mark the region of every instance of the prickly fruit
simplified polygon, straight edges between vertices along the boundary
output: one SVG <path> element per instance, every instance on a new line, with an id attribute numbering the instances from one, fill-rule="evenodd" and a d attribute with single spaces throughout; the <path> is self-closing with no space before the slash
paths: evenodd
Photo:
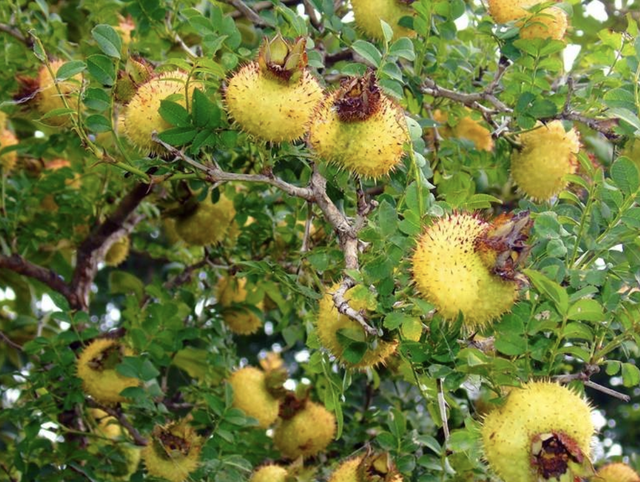
<path id="1" fill-rule="evenodd" d="M 190 473 L 198 467 L 202 441 L 193 428 L 184 421 L 163 426 L 156 426 L 148 445 L 143 450 L 142 454 L 148 473 L 153 476 L 166 479 L 172 482 L 183 482 L 188 479 Z"/>
<path id="2" fill-rule="evenodd" d="M 57 86 L 47 66 L 43 64 L 38 73 L 38 93 L 36 98 L 37 104 L 37 109 L 40 114 L 44 115 L 56 109 L 60 109 L 65 108 L 65 100 L 68 107 L 77 112 L 80 104 L 79 94 L 82 80 L 82 76 L 78 74 L 70 79 L 57 82 Z M 49 125 L 59 126 L 63 126 L 69 122 L 69 115 L 60 115 L 46 118 L 43 122 Z M 56 75 L 59 69 L 65 62 L 61 60 L 55 60 L 50 63 L 51 72 Z"/>
<path id="3" fill-rule="evenodd" d="M 270 393 L 267 381 L 267 374 L 258 368 L 248 366 L 234 372 L 229 379 L 229 383 L 233 389 L 234 397 L 233 406 L 242 410 L 249 416 L 257 419 L 261 428 L 266 428 L 272 424 L 277 420 L 280 406 L 279 400 Z"/>
<path id="4" fill-rule="evenodd" d="M 358 322 L 339 312 L 336 307 L 332 295 L 340 286 L 336 284 L 326 292 L 320 301 L 316 324 L 317 335 L 322 345 L 343 364 L 352 368 L 365 368 L 374 366 L 384 362 L 396 350 L 397 342 L 393 341 L 376 340 L 376 345 L 374 349 L 367 345 L 363 328 Z M 346 291 L 344 298 L 354 310 L 358 311 L 375 308 L 375 301 L 373 305 L 365 298 L 353 298 L 360 291 L 360 287 L 354 287 Z M 345 344 L 356 344 L 363 350 L 358 350 L 362 355 L 360 359 L 355 361 L 350 358 L 345 358 Z"/>
<path id="5" fill-rule="evenodd" d="M 580 144 L 577 132 L 573 128 L 566 132 L 561 121 L 556 120 L 544 125 L 539 123 L 536 129 L 520 135 L 521 149 L 513 151 L 511 159 L 511 174 L 514 181 L 520 190 L 531 199 L 539 201 L 545 201 L 560 193 L 568 184 L 565 176 L 575 173 L 578 165 L 576 156 L 580 148 Z"/>
<path id="6" fill-rule="evenodd" d="M 139 386 L 140 382 L 137 378 L 126 377 L 117 372 L 115 368 L 121 361 L 123 357 L 132 355 L 131 350 L 125 347 L 120 341 L 111 339 L 95 339 L 85 347 L 77 361 L 77 376 L 82 379 L 84 391 L 100 402 L 111 404 L 127 401 L 120 393 L 126 388 Z"/>
<path id="7" fill-rule="evenodd" d="M 288 471 L 283 467 L 269 464 L 261 467 L 254 472 L 250 478 L 249 482 L 285 482 L 288 475 Z"/>
<path id="8" fill-rule="evenodd" d="M 306 40 L 302 38 L 292 44 L 287 42 L 278 35 L 272 41 L 266 40 L 261 48 L 258 60 L 248 64 L 242 68 L 229 80 L 225 95 L 226 106 L 229 113 L 242 130 L 259 139 L 276 143 L 293 141 L 301 138 L 307 131 L 310 118 L 323 96 L 322 90 L 319 84 L 307 70 L 307 55 L 305 49 Z"/>
<path id="9" fill-rule="evenodd" d="M 232 201 L 228 199 L 225 195 L 221 195 L 218 201 L 214 205 L 209 196 L 203 201 L 197 204 L 191 212 L 184 216 L 177 219 L 175 225 L 175 229 L 177 233 L 187 244 L 197 246 L 202 246 L 220 243 L 225 239 L 235 216 L 235 210 Z"/>
<path id="10" fill-rule="evenodd" d="M 399 473 L 390 459 L 388 453 L 370 453 L 365 455 L 357 457 L 347 460 L 337 467 L 328 482 L 402 482 L 403 478 Z"/>
<path id="11" fill-rule="evenodd" d="M 438 129 L 439 134 L 444 138 L 448 138 L 452 137 L 469 140 L 474 143 L 476 150 L 492 151 L 494 145 L 491 133 L 488 129 L 475 120 L 470 116 L 466 116 L 459 119 L 454 127 L 449 127 L 448 125 L 444 125 Z M 448 114 L 436 109 L 433 117 L 438 123 L 446 124 L 449 118 Z"/>
<path id="12" fill-rule="evenodd" d="M 146 154 L 153 153 L 161 154 L 166 151 L 161 145 L 153 141 L 152 136 L 154 131 L 159 133 L 171 127 L 169 123 L 163 119 L 159 112 L 162 100 L 169 98 L 173 101 L 185 107 L 187 96 L 190 100 L 197 83 L 190 79 L 187 74 L 181 71 L 172 71 L 155 77 L 140 86 L 125 110 L 124 129 L 127 139 L 142 153 Z"/>
<path id="13" fill-rule="evenodd" d="M 9 173 L 15 166 L 17 162 L 17 152 L 13 150 L 0 155 L 0 166 L 4 173 Z M 18 144 L 18 139 L 10 130 L 0 127 L 0 150 Z"/>
<path id="14" fill-rule="evenodd" d="M 404 0 L 351 0 L 355 22 L 357 27 L 367 36 L 378 40 L 384 40 L 384 36 L 380 20 L 384 20 L 392 28 L 394 35 L 394 39 L 401 37 L 416 37 L 416 31 L 398 25 L 401 18 L 411 16 L 415 13 L 409 6 L 411 2 Z"/>
<path id="15" fill-rule="evenodd" d="M 376 179 L 388 175 L 401 161 L 403 154 L 403 144 L 408 141 L 408 130 L 402 110 L 380 91 L 374 73 L 370 72 L 363 77 L 347 79 L 338 90 L 327 96 L 315 114 L 309 131 L 309 142 L 313 150 L 323 159 L 360 176 Z"/>
<path id="16" fill-rule="evenodd" d="M 515 270 L 520 261 L 520 253 L 526 254 L 525 240 L 530 226 L 529 222 L 523 224 L 521 220 L 504 226 L 493 226 L 475 215 L 463 213 L 455 213 L 435 221 L 420 238 L 413 259 L 413 276 L 419 291 L 424 298 L 435 305 L 438 312 L 447 320 L 454 321 L 461 312 L 464 316 L 464 325 L 470 329 L 482 328 L 511 308 L 517 297 L 518 289 Z"/>
<path id="17" fill-rule="evenodd" d="M 485 456 L 493 470 L 506 482 L 541 482 L 551 480 L 571 481 L 594 474 L 589 459 L 591 438 L 594 434 L 594 429 L 591 419 L 591 408 L 583 398 L 564 386 L 548 382 L 530 382 L 522 388 L 511 391 L 504 406 L 489 413 L 483 422 L 482 433 Z"/>
<path id="18" fill-rule="evenodd" d="M 255 333 L 263 324 L 261 317 L 256 314 L 249 306 L 235 306 L 246 302 L 248 292 L 246 288 L 247 278 L 240 278 L 222 277 L 218 283 L 217 288 L 217 296 L 219 303 L 223 306 L 224 310 L 222 314 L 225 323 L 233 333 L 241 335 L 249 335 Z M 260 302 L 257 307 L 262 309 L 262 303 Z"/>
<path id="19" fill-rule="evenodd" d="M 562 40 L 566 32 L 568 25 L 567 16 L 564 11 L 557 7 L 548 7 L 518 23 L 521 28 L 519 36 L 523 39 L 548 39 Z"/>
<path id="20" fill-rule="evenodd" d="M 495 22 L 500 23 L 505 23 L 520 19 L 528 14 L 527 9 L 543 0 L 488 0 L 488 5 L 489 13 Z"/>
<path id="21" fill-rule="evenodd" d="M 106 252 L 104 260 L 107 266 L 115 267 L 119 265 L 126 260 L 128 256 L 130 248 L 130 241 L 128 236 L 123 236 L 112 244 L 110 248 Z"/>
<path id="22" fill-rule="evenodd" d="M 604 466 L 598 470 L 596 477 L 592 480 L 599 482 L 640 482 L 640 477 L 632 468 L 625 464 L 621 463 L 613 463 Z"/>
<path id="23" fill-rule="evenodd" d="M 282 456 L 291 459 L 295 459 L 301 456 L 306 457 L 316 455 L 325 449 L 334 438 L 336 427 L 336 420 L 334 415 L 323 406 L 307 400 L 303 408 L 296 413 L 292 417 L 282 421 L 275 431 L 274 436 L 274 445 L 281 452 Z"/>

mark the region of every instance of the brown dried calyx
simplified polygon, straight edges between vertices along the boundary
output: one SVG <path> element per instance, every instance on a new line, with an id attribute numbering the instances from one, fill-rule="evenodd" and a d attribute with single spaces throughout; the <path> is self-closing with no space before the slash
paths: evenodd
<path id="1" fill-rule="evenodd" d="M 369 448 L 368 452 L 363 458 L 357 469 L 358 480 L 364 482 L 395 482 L 399 479 L 396 467 L 388 452 L 374 452 Z"/>
<path id="2" fill-rule="evenodd" d="M 370 70 L 362 77 L 354 77 L 343 80 L 337 93 L 334 103 L 339 119 L 344 122 L 350 122 L 363 121 L 371 117 L 379 111 L 382 105 L 382 94 L 374 72 Z"/>
<path id="3" fill-rule="evenodd" d="M 290 391 L 286 392 L 281 403 L 279 413 L 279 417 L 285 420 L 291 419 L 299 412 L 305 409 L 309 400 L 311 387 L 307 385 L 298 385 L 296 392 Z"/>
<path id="4" fill-rule="evenodd" d="M 540 480 L 551 481 L 571 481 L 594 475 L 594 470 L 588 458 L 584 456 L 578 444 L 569 436 L 559 431 L 545 434 L 536 435 L 533 439 L 531 445 L 531 464 L 537 470 Z"/>
<path id="5" fill-rule="evenodd" d="M 306 45 L 306 38 L 300 37 L 292 43 L 288 42 L 278 33 L 272 40 L 266 39 L 260 49 L 258 57 L 258 63 L 263 74 L 280 81 L 284 83 L 296 83 L 301 79 L 308 62 L 307 54 L 305 49 Z"/>
<path id="6" fill-rule="evenodd" d="M 285 398 L 288 392 L 284 387 L 284 384 L 289 376 L 288 371 L 280 355 L 274 352 L 269 352 L 264 359 L 261 359 L 259 363 L 265 374 L 266 390 L 275 398 L 281 399 Z"/>

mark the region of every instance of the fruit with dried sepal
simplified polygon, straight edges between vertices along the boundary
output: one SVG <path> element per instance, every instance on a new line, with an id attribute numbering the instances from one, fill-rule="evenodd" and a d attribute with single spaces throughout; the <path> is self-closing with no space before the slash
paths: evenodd
<path id="1" fill-rule="evenodd" d="M 415 11 L 409 6 L 414 0 L 351 0 L 355 22 L 357 27 L 368 37 L 378 40 L 384 40 L 384 35 L 380 20 L 385 21 L 393 30 L 393 38 L 406 37 L 412 38 L 416 36 L 416 32 L 408 28 L 399 25 L 399 21 L 404 17 L 410 17 L 415 15 Z"/>
<path id="2" fill-rule="evenodd" d="M 511 176 L 521 192 L 528 197 L 537 201 L 546 201 L 557 195 L 566 188 L 568 182 L 565 176 L 575 174 L 578 168 L 577 155 L 580 149 L 580 143 L 578 134 L 574 128 L 566 132 L 561 121 L 555 120 L 545 125 L 538 122 L 535 129 L 519 135 L 520 148 L 513 151 L 511 158 Z"/>
<path id="3" fill-rule="evenodd" d="M 340 464 L 334 472 L 328 482 L 402 482 L 403 478 L 397 470 L 391 458 L 387 452 L 377 453 L 371 451 L 364 455 L 347 460 Z"/>
<path id="4" fill-rule="evenodd" d="M 226 324 L 233 333 L 241 335 L 249 335 L 257 332 L 263 324 L 261 316 L 254 312 L 254 309 L 262 310 L 263 305 L 261 300 L 254 308 L 241 304 L 246 304 L 249 293 L 247 289 L 247 279 L 228 276 L 224 276 L 218 281 L 216 293 L 218 301 L 223 308 L 222 316 Z"/>
<path id="5" fill-rule="evenodd" d="M 280 406 L 279 396 L 282 392 L 282 384 L 286 379 L 286 371 L 283 379 L 279 370 L 266 372 L 254 367 L 247 366 L 232 373 L 228 381 L 234 391 L 233 406 L 243 411 L 248 415 L 258 420 L 260 428 L 267 428 L 277 420 Z"/>
<path id="6" fill-rule="evenodd" d="M 98 401 L 107 404 L 113 404 L 126 401 L 126 398 L 120 395 L 123 390 L 130 387 L 136 387 L 140 385 L 140 380 L 124 376 L 117 372 L 115 368 L 125 356 L 132 356 L 133 352 L 119 340 L 100 338 L 92 341 L 84 348 L 77 361 L 77 376 L 83 380 L 83 390 Z"/>
<path id="7" fill-rule="evenodd" d="M 270 464 L 263 466 L 259 468 L 254 472 L 248 482 L 287 482 L 287 478 L 289 474 L 287 469 L 281 466 Z"/>
<path id="8" fill-rule="evenodd" d="M 107 266 L 116 267 L 125 261 L 128 256 L 130 248 L 130 242 L 129 237 L 125 235 L 115 241 L 107 251 L 105 255 L 104 261 Z"/>
<path id="9" fill-rule="evenodd" d="M 455 321 L 461 312 L 464 317 L 464 326 L 469 330 L 482 329 L 504 313 L 510 310 L 517 298 L 521 275 L 516 271 L 528 254 L 527 241 L 531 223 L 528 213 L 498 219 L 493 223 L 488 223 L 475 214 L 455 213 L 436 220 L 419 239 L 412 261 L 414 281 L 421 296 L 434 305 L 441 316 L 449 321 Z"/>
<path id="10" fill-rule="evenodd" d="M 186 105 L 186 98 L 191 99 L 194 90 L 199 83 L 189 78 L 188 74 L 179 70 L 154 76 L 139 87 L 127 106 L 124 118 L 124 131 L 129 142 L 144 154 L 154 153 L 159 154 L 165 153 L 166 149 L 152 139 L 153 131 L 159 133 L 172 127 L 159 113 L 162 101 L 170 97 L 172 101 L 184 106 Z"/>
<path id="11" fill-rule="evenodd" d="M 318 82 L 307 69 L 306 39 L 300 38 L 292 44 L 278 35 L 271 40 L 265 39 L 257 60 L 244 66 L 231 78 L 225 91 L 225 102 L 228 113 L 241 129 L 256 138 L 275 143 L 294 141 L 301 138 L 307 131 L 310 118 L 323 97 L 323 92 Z"/>
<path id="12" fill-rule="evenodd" d="M 604 466 L 599 469 L 596 475 L 592 480 L 595 482 L 640 482 L 640 475 L 629 466 L 622 463 L 613 463 Z"/>
<path id="13" fill-rule="evenodd" d="M 464 139 L 472 142 L 477 150 L 483 150 L 489 152 L 493 150 L 494 145 L 491 133 L 488 129 L 480 124 L 477 120 L 473 119 L 470 115 L 459 118 L 456 125 L 452 127 L 448 126 L 449 115 L 440 110 L 436 110 L 432 119 L 444 125 L 438 128 L 438 133 L 444 138 L 455 138 Z"/>
<path id="14" fill-rule="evenodd" d="M 0 154 L 0 167 L 5 174 L 11 172 L 14 168 L 17 162 L 17 151 L 14 150 Z M 13 132 L 6 128 L 0 127 L 0 150 L 13 146 L 18 145 L 19 141 Z"/>
<path id="15" fill-rule="evenodd" d="M 82 81 L 82 75 L 78 74 L 67 80 L 55 82 L 51 74 L 56 75 L 61 66 L 66 62 L 62 60 L 52 60 L 49 65 L 50 69 L 45 65 L 41 66 L 38 73 L 36 103 L 37 109 L 40 114 L 44 115 L 56 109 L 62 109 L 67 107 L 77 112 L 80 105 L 80 93 Z M 43 120 L 42 122 L 49 125 L 58 126 L 63 126 L 70 122 L 70 117 L 68 114 L 49 117 Z"/>
<path id="16" fill-rule="evenodd" d="M 148 473 L 153 476 L 166 479 L 172 482 L 183 482 L 189 479 L 189 474 L 198 468 L 202 443 L 201 439 L 185 419 L 179 422 L 174 422 L 164 426 L 156 426 L 147 446 L 142 450 L 142 455 Z"/>
<path id="17" fill-rule="evenodd" d="M 382 92 L 372 71 L 362 77 L 345 79 L 337 90 L 327 96 L 313 117 L 309 134 L 309 144 L 318 156 L 328 162 L 363 177 L 376 179 L 386 176 L 401 163 L 404 151 L 403 144 L 409 140 L 407 125 L 402 109 L 398 106 Z"/>
<path id="18" fill-rule="evenodd" d="M 504 23 L 519 20 L 517 24 L 521 28 L 520 35 L 521 39 L 548 38 L 559 40 L 563 39 L 568 26 L 568 22 L 567 15 L 559 7 L 551 6 L 535 13 L 531 13 L 529 9 L 534 6 L 545 2 L 547 0 L 488 0 L 489 12 L 496 23 Z"/>
<path id="19" fill-rule="evenodd" d="M 281 453 L 284 458 L 293 459 L 314 456 L 326 449 L 335 436 L 336 426 L 336 417 L 322 405 L 313 402 L 307 399 L 302 400 L 290 399 L 283 403 L 281 414 L 282 420 L 275 430 L 274 435 L 274 445 Z"/>
<path id="20" fill-rule="evenodd" d="M 397 340 L 386 340 L 378 339 L 374 341 L 375 348 L 370 346 L 371 340 L 367 340 L 364 328 L 355 320 L 339 312 L 334 303 L 333 294 L 339 287 L 338 283 L 327 290 L 319 303 L 319 309 L 316 320 L 316 333 L 322 345 L 344 365 L 351 368 L 365 369 L 385 362 L 387 358 L 395 352 L 397 345 Z M 356 286 L 346 291 L 344 298 L 355 311 L 363 311 L 375 309 L 376 302 L 368 297 L 366 287 Z M 359 351 L 362 355 L 360 359 L 356 361 L 345 357 L 345 344 L 357 344 Z"/>
<path id="21" fill-rule="evenodd" d="M 221 194 L 217 202 L 213 203 L 209 195 L 202 202 L 195 202 L 188 203 L 187 209 L 181 216 L 176 219 L 175 225 L 175 229 L 180 238 L 188 244 L 194 246 L 199 246 L 214 245 L 220 243 L 226 238 L 235 215 L 235 211 L 233 201 Z"/>
<path id="22" fill-rule="evenodd" d="M 526 383 L 522 388 L 511 390 L 503 406 L 490 412 L 483 421 L 482 436 L 485 456 L 492 470 L 497 473 L 504 482 L 538 482 L 551 481 L 568 482 L 595 475 L 589 459 L 591 438 L 594 434 L 590 405 L 579 395 L 564 386 L 555 383 L 542 381 Z"/>

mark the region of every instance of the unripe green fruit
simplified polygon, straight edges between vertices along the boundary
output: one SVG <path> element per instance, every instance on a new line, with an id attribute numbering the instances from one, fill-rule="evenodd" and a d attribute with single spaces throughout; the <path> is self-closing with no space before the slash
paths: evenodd
<path id="1" fill-rule="evenodd" d="M 235 210 L 232 201 L 222 194 L 217 202 L 213 204 L 209 196 L 203 201 L 199 203 L 192 212 L 185 216 L 177 219 L 175 225 L 175 229 L 177 233 L 188 245 L 201 246 L 217 244 L 223 241 L 226 237 L 235 216 Z"/>
<path id="2" fill-rule="evenodd" d="M 233 389 L 234 395 L 233 406 L 240 409 L 253 418 L 257 419 L 261 428 L 267 428 L 277 420 L 280 406 L 279 400 L 272 395 L 268 390 L 267 383 L 267 375 L 263 371 L 253 367 L 248 366 L 234 372 L 229 379 L 229 383 Z"/>
<path id="3" fill-rule="evenodd" d="M 288 473 L 287 469 L 276 465 L 266 465 L 261 467 L 253 473 L 249 481 L 250 482 L 286 482 L 286 478 Z"/>
<path id="4" fill-rule="evenodd" d="M 434 304 L 441 316 L 447 320 L 455 321 L 461 311 L 464 316 L 464 323 L 470 330 L 484 327 L 510 309 L 517 298 L 518 289 L 516 281 L 504 280 L 491 272 L 476 249 L 476 241 L 488 228 L 488 223 L 471 214 L 457 213 L 436 220 L 419 239 L 413 259 L 413 276 L 419 291 L 426 300 Z"/>
<path id="5" fill-rule="evenodd" d="M 306 457 L 313 456 L 324 450 L 334 438 L 336 427 L 336 420 L 334 415 L 321 405 L 308 401 L 306 405 L 291 418 L 283 421 L 276 429 L 274 435 L 274 445 L 281 453 L 284 458 L 295 459 L 301 456 Z"/>
<path id="6" fill-rule="evenodd" d="M 506 482 L 540 482 L 551 478 L 540 471 L 544 468 L 540 463 L 551 462 L 558 456 L 555 467 L 558 471 L 558 477 L 567 475 L 565 480 L 573 481 L 569 474 L 583 476 L 582 470 L 588 471 L 591 438 L 594 434 L 594 428 L 591 419 L 591 407 L 583 398 L 567 388 L 556 383 L 544 382 L 530 382 L 521 389 L 515 389 L 511 391 L 504 406 L 491 412 L 486 416 L 482 429 L 482 434 L 485 456 L 493 470 Z M 541 452 L 542 442 L 552 442 L 556 452 L 544 452 L 541 458 L 535 458 Z M 581 457 L 585 460 L 574 460 Z"/>
<path id="7" fill-rule="evenodd" d="M 580 144 L 577 132 L 573 129 L 566 133 L 562 123 L 556 120 L 544 125 L 538 123 L 538 128 L 520 135 L 519 140 L 522 146 L 520 150 L 514 150 L 511 159 L 511 174 L 514 181 L 520 190 L 531 199 L 539 201 L 545 201 L 560 193 L 567 186 L 568 182 L 565 177 L 576 172 L 578 165 L 576 156 L 580 149 Z"/>
<path id="8" fill-rule="evenodd" d="M 401 18 L 415 15 L 414 10 L 407 5 L 398 0 L 351 0 L 356 25 L 361 30 L 369 37 L 378 40 L 384 40 L 384 35 L 382 29 L 380 20 L 384 21 L 391 26 L 394 34 L 393 38 L 406 37 L 412 38 L 416 36 L 416 31 L 403 27 L 398 24 Z"/>

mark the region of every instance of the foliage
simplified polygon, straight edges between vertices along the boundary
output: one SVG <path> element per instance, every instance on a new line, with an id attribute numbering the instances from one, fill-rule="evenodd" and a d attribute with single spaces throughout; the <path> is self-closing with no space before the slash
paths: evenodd
<path id="1" fill-rule="evenodd" d="M 273 432 L 257 428 L 258 422 L 233 406 L 233 390 L 226 380 L 238 366 L 264 364 L 268 351 L 280 353 L 288 370 L 287 386 L 325 406 L 337 419 L 337 436 L 325 452 L 304 461 L 323 482 L 346 457 L 364 454 L 365 446 L 389 452 L 405 481 L 499 480 L 483 461 L 480 430 L 483 413 L 503 399 L 505 388 L 552 377 L 584 392 L 607 422 L 597 436 L 596 465 L 640 451 L 639 412 L 640 289 L 640 155 L 632 143 L 640 131 L 640 47 L 636 1 L 605 2 L 608 20 L 597 20 L 587 12 L 597 2 L 570 0 L 560 4 L 573 25 L 565 40 L 520 39 L 518 25 L 495 26 L 482 1 L 418 0 L 410 3 L 414 15 L 399 20 L 417 36 L 399 36 L 383 21 L 384 40 L 367 39 L 355 25 L 347 1 L 58 0 L 8 0 L 0 5 L 0 37 L 3 43 L 0 107 L 20 144 L 0 147 L 0 159 L 17 151 L 18 167 L 2 170 L 0 233 L 0 480 L 55 481 L 107 480 L 111 470 L 129 459 L 114 447 L 152 444 L 160 426 L 188 419 L 201 438 L 200 464 L 187 480 L 247 481 L 253 469 L 268 461 L 287 463 L 273 445 Z M 343 78 L 373 70 L 384 93 L 404 110 L 410 138 L 401 164 L 381 179 L 360 178 L 318 158 L 304 140 L 274 144 L 247 135 L 225 112 L 224 91 L 228 77 L 256 57 L 261 40 L 279 33 L 285 38 L 307 37 L 308 66 L 326 91 L 333 91 Z M 418 237 L 436 219 L 461 210 L 485 217 L 527 210 L 533 220 L 518 300 L 513 309 L 478 334 L 466 328 L 463 319 L 446 320 L 416 291 L 411 262 Z M 582 146 L 569 187 L 549 201 L 533 202 L 520 194 L 509 175 L 511 153 L 520 147 L 518 135 L 555 119 L 579 130 Z M 191 96 L 163 98 L 158 112 L 167 128 L 156 134 L 157 156 L 131 146 L 120 125 L 129 99 L 152 72 L 184 71 L 194 83 Z M 386 364 L 360 370 L 343 367 L 320 344 L 315 325 L 319 302 L 330 287 L 355 288 L 349 297 L 367 309 L 348 315 L 368 326 L 367 334 L 343 328 L 336 337 L 350 366 L 359 364 L 367 349 L 390 341 L 398 347 Z M 114 367 L 121 376 L 141 380 L 123 391 L 127 403 L 104 406 L 83 392 L 75 362 L 90 340 L 108 333 L 132 349 Z M 206 220 L 194 228 L 226 231 L 219 245 L 190 246 L 175 235 L 175 221 L 193 214 L 199 203 L 216 203 L 224 196 L 233 202 L 234 221 Z M 63 60 L 53 92 L 65 105 L 45 113 L 38 112 L 38 70 L 51 68 L 53 60 Z M 472 138 L 455 137 L 457 121 L 469 117 L 493 133 L 494 148 L 477 150 Z M 98 430 L 89 407 L 106 409 L 126 430 L 115 442 Z M 257 333 L 237 336 L 224 322 L 229 313 L 265 323 Z M 113 268 L 102 262 L 109 247 L 129 235 L 131 252 L 123 263 Z M 216 289 L 222 278 L 235 278 L 242 294 L 223 304 Z M 571 67 L 563 62 L 568 48 L 582 47 Z M 142 463 L 130 480 L 153 480 Z M 406 334 L 418 321 L 422 330 L 419 339 Z M 77 105 L 63 95 L 68 88 L 81 98 Z"/>

